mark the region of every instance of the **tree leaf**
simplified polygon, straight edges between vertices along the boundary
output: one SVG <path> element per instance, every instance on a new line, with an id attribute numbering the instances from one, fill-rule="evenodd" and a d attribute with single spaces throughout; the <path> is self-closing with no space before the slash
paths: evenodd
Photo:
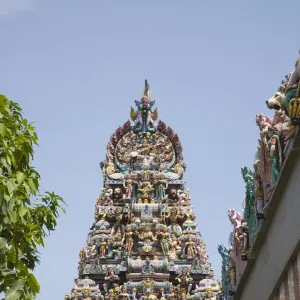
<path id="1" fill-rule="evenodd" d="M 4 123 L 0 123 L 0 135 L 4 137 L 6 133 L 6 127 Z"/>
<path id="2" fill-rule="evenodd" d="M 3 220 L 4 225 L 5 224 L 9 224 L 9 218 L 8 217 L 4 217 Z"/>
<path id="3" fill-rule="evenodd" d="M 16 211 L 12 211 L 10 215 L 10 220 L 13 222 L 11 223 L 15 223 L 17 220 L 17 215 Z"/>
<path id="4" fill-rule="evenodd" d="M 1 157 L 1 161 L 2 165 L 6 168 L 8 168 L 7 162 L 6 161 L 4 157 Z"/>
<path id="5" fill-rule="evenodd" d="M 18 209 L 18 213 L 20 217 L 23 217 L 28 211 L 27 207 L 23 206 L 20 206 Z"/>
<path id="6" fill-rule="evenodd" d="M 29 179 L 29 185 L 32 190 L 33 193 L 35 194 L 37 191 L 37 187 L 33 179 Z"/>
<path id="7" fill-rule="evenodd" d="M 22 280 L 17 280 L 12 284 L 11 288 L 6 291 L 6 295 L 5 299 L 8 300 L 19 300 L 22 294 L 23 286 L 24 288 L 25 282 Z"/>
<path id="8" fill-rule="evenodd" d="M 7 243 L 7 241 L 4 237 L 0 237 L 0 249 L 5 247 Z"/>
<path id="9" fill-rule="evenodd" d="M 12 194 L 16 187 L 14 181 L 10 179 L 10 181 L 9 179 L 7 183 L 7 187 L 10 195 L 11 194 Z"/>
<path id="10" fill-rule="evenodd" d="M 16 176 L 18 184 L 21 184 L 26 176 L 25 174 L 20 171 L 17 171 Z"/>
<path id="11" fill-rule="evenodd" d="M 27 278 L 27 282 L 29 286 L 34 293 L 39 293 L 40 289 L 40 286 L 38 282 L 33 274 L 29 274 Z"/>

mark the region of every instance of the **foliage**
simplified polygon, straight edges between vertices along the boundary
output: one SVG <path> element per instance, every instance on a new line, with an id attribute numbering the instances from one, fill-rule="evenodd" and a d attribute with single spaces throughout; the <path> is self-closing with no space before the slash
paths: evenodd
<path id="1" fill-rule="evenodd" d="M 39 292 L 40 288 L 39 284 L 32 272 L 39 261 L 38 246 L 44 246 L 44 240 L 56 227 L 59 210 L 65 211 L 65 205 L 62 198 L 52 192 L 47 192 L 43 195 L 39 195 L 40 175 L 31 164 L 34 153 L 34 146 L 37 145 L 38 139 L 34 126 L 21 116 L 22 111 L 19 105 L 9 100 L 4 96 L 0 94 L 0 294 L 4 292 L 6 300 L 25 299 L 34 299 Z"/>

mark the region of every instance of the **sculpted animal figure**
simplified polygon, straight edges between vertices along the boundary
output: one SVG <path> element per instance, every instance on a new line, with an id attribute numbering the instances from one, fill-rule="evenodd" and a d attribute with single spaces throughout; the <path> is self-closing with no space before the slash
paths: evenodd
<path id="1" fill-rule="evenodd" d="M 270 99 L 266 101 L 266 104 L 269 109 L 274 109 L 277 113 L 281 114 L 283 110 L 284 111 L 285 111 L 288 116 L 289 114 L 289 103 L 295 96 L 297 87 L 300 80 L 300 56 L 296 61 L 294 71 L 285 76 L 285 79 L 277 91 Z"/>
<path id="2" fill-rule="evenodd" d="M 287 111 L 286 104 L 286 97 L 284 93 L 282 91 L 280 87 L 279 89 L 270 99 L 266 101 L 266 104 L 269 109 L 273 109 L 277 112 L 275 113 L 280 115 L 282 112 L 283 111 Z"/>

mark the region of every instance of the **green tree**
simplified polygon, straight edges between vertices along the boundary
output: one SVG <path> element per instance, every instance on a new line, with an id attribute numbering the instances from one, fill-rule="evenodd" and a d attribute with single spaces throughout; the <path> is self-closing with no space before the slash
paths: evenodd
<path id="1" fill-rule="evenodd" d="M 44 246 L 44 239 L 56 228 L 59 211 L 65 212 L 65 204 L 62 198 L 52 192 L 47 192 L 43 195 L 39 195 L 40 175 L 32 165 L 34 147 L 38 141 L 37 135 L 33 124 L 28 122 L 22 115 L 22 110 L 18 104 L 9 100 L 4 96 L 0 94 L 0 294 L 5 295 L 5 300 L 26 299 L 35 299 L 40 290 L 39 284 L 32 272 L 39 261 L 38 247 Z"/>

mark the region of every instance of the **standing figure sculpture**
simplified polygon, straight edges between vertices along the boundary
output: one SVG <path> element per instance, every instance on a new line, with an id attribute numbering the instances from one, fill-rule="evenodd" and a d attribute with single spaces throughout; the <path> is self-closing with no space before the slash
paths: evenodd
<path id="1" fill-rule="evenodd" d="M 258 221 L 262 220 L 264 216 L 263 212 L 265 207 L 264 192 L 263 186 L 263 182 L 260 175 L 260 169 L 259 171 L 260 165 L 260 160 L 258 159 L 257 158 L 254 164 L 254 174 L 253 172 L 254 180 L 254 185 L 255 187 L 254 192 L 256 204 L 256 211 L 257 219 Z"/>
<path id="2" fill-rule="evenodd" d="M 125 180 L 124 179 L 123 185 L 126 190 L 125 195 L 126 198 L 129 199 L 132 197 L 133 193 L 134 186 L 135 182 L 131 179 L 130 178 Z"/>
<path id="3" fill-rule="evenodd" d="M 102 237 L 100 242 L 99 249 L 100 256 L 101 258 L 105 258 L 107 254 L 107 242 L 106 242 L 104 237 Z"/>
<path id="4" fill-rule="evenodd" d="M 165 190 L 166 191 L 168 187 L 168 181 L 164 179 L 164 176 L 160 176 L 162 177 L 158 180 L 158 189 L 157 196 L 159 200 L 161 200 L 165 199 L 166 195 L 166 194 Z"/>
<path id="5" fill-rule="evenodd" d="M 158 231 L 157 235 L 160 239 L 160 242 L 162 250 L 164 255 L 169 255 L 169 246 L 171 242 L 170 233 L 169 234 L 167 226 L 163 226 L 161 230 L 162 231 Z"/>
<path id="6" fill-rule="evenodd" d="M 134 244 L 133 231 L 132 233 L 131 228 L 132 227 L 128 226 L 126 228 L 125 238 L 124 236 L 125 242 L 125 250 L 128 255 L 130 255 L 133 250 Z"/>
<path id="7" fill-rule="evenodd" d="M 252 244 L 252 242 L 254 239 L 256 235 L 257 229 L 256 212 L 255 205 L 255 194 L 254 177 L 253 173 L 249 168 L 245 167 L 244 166 L 241 170 L 243 178 L 246 184 L 245 202 L 244 219 L 247 224 L 249 232 L 250 243 Z"/>
<path id="8" fill-rule="evenodd" d="M 195 246 L 195 242 L 193 241 L 192 236 L 190 233 L 188 236 L 188 240 L 185 244 L 185 252 L 187 259 L 192 259 L 196 256 L 197 252 L 197 250 Z"/>
<path id="9" fill-rule="evenodd" d="M 269 142 L 269 151 L 270 155 L 269 156 L 271 168 L 272 181 L 273 185 L 275 185 L 277 181 L 282 164 L 282 151 L 281 147 L 280 140 L 279 136 L 275 133 L 271 138 Z"/>
<path id="10" fill-rule="evenodd" d="M 226 300 L 228 295 L 229 280 L 228 282 L 229 272 L 229 251 L 226 247 L 222 245 L 218 245 L 218 251 L 222 258 L 222 270 L 221 268 L 222 276 L 222 287 L 224 292 L 225 298 Z"/>
<path id="11" fill-rule="evenodd" d="M 122 222 L 123 218 L 122 209 L 121 207 L 117 207 L 115 211 L 115 217 L 114 215 L 115 221 L 115 222 L 112 228 L 111 233 L 112 236 L 117 236 L 119 234 L 123 233 L 123 227 Z"/>

